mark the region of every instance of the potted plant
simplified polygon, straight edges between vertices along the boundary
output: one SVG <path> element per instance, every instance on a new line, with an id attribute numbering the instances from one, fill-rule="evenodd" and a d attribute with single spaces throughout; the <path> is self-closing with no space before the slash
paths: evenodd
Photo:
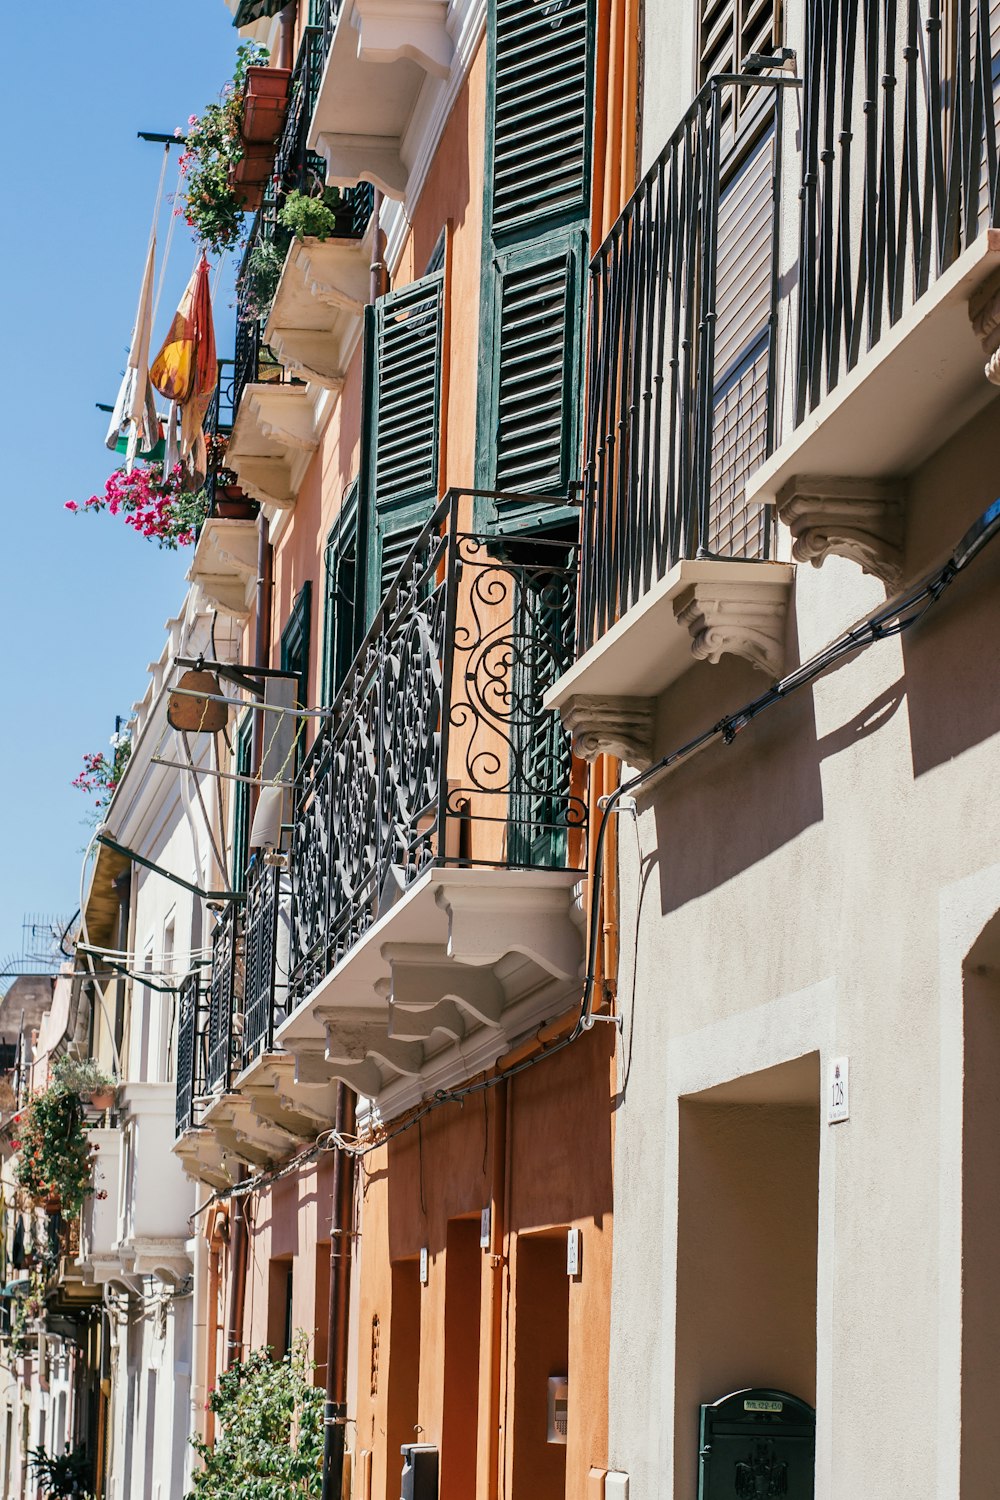
<path id="1" fill-rule="evenodd" d="M 279 224 L 300 241 L 308 237 L 323 240 L 339 235 L 349 235 L 351 208 L 337 187 L 325 187 L 318 195 L 311 195 L 295 190 L 288 194 L 278 216 Z"/>
<path id="2" fill-rule="evenodd" d="M 15 1180 L 32 1198 L 43 1203 L 59 1201 L 59 1210 L 69 1218 L 79 1213 L 85 1199 L 92 1191 L 92 1154 L 88 1133 L 83 1124 L 79 1098 L 58 1082 L 53 1082 L 46 1090 L 32 1097 L 22 1114 L 19 1126 L 20 1138 L 15 1144 L 19 1154 Z"/>
<path id="3" fill-rule="evenodd" d="M 247 68 L 241 125 L 241 133 L 244 143 L 265 143 L 273 146 L 281 132 L 287 112 L 291 70 L 254 64 Z"/>
<path id="4" fill-rule="evenodd" d="M 69 1092 L 76 1094 L 83 1103 L 88 1103 L 96 1109 L 105 1110 L 111 1108 L 115 1102 L 116 1092 L 115 1082 L 93 1058 L 76 1060 L 64 1055 L 57 1061 L 52 1070 L 53 1080 Z"/>
<path id="5" fill-rule="evenodd" d="M 246 76 L 249 68 L 267 61 L 268 50 L 252 42 L 239 47 L 233 78 L 223 89 L 218 102 L 208 105 L 201 116 L 190 115 L 186 132 L 178 128 L 175 135 L 185 137 L 185 149 L 179 162 L 183 181 L 183 198 L 176 211 L 182 213 L 201 245 L 216 255 L 236 247 L 243 233 L 243 214 L 260 202 L 262 179 L 236 179 L 236 168 L 247 148 L 241 132 Z M 273 163 L 274 146 L 264 148 Z"/>
<path id="6" fill-rule="evenodd" d="M 87 793 L 95 793 L 95 807 L 98 814 L 102 814 L 109 804 L 127 765 L 131 752 L 131 738 L 126 732 L 117 732 L 111 739 L 112 756 L 108 757 L 105 752 L 93 752 L 84 754 L 84 767 L 70 785 Z"/>
<path id="7" fill-rule="evenodd" d="M 67 1444 L 64 1454 L 60 1456 L 49 1456 L 44 1446 L 29 1450 L 28 1459 L 33 1476 L 40 1486 L 45 1500 L 74 1500 L 87 1495 L 90 1476 L 90 1467 L 84 1447 L 71 1450 Z"/>
<path id="8" fill-rule="evenodd" d="M 191 491 L 179 463 L 166 474 L 160 463 L 136 464 L 130 472 L 123 466 L 108 477 L 103 495 L 93 495 L 81 505 L 71 499 L 64 507 L 72 513 L 95 513 L 106 510 L 113 515 L 121 515 L 126 524 L 149 540 L 156 540 L 161 548 L 172 550 L 192 544 L 207 512 L 208 498 L 205 490 Z"/>

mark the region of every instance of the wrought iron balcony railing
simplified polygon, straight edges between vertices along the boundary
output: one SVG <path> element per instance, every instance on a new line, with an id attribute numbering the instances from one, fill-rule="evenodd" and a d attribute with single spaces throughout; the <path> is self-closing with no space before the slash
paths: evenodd
<path id="1" fill-rule="evenodd" d="M 276 153 L 273 175 L 265 190 L 263 204 L 255 217 L 237 276 L 237 325 L 232 405 L 234 416 L 245 386 L 251 382 L 284 381 L 285 371 L 261 340 L 267 312 L 254 305 L 260 279 L 247 273 L 255 247 L 263 242 L 273 243 L 284 253 L 290 238 L 277 219 L 286 196 L 294 190 L 317 196 L 324 188 L 326 169 L 324 159 L 308 149 L 307 142 L 339 3 L 320 8 L 319 23 L 305 28 L 290 82 L 289 108 Z M 373 208 L 373 188 L 366 182 L 340 193 L 336 233 L 345 238 L 362 238 L 367 228 Z"/>
<path id="2" fill-rule="evenodd" d="M 206 1071 L 205 1046 L 206 1042 L 205 1021 L 198 971 L 192 971 L 182 980 L 178 1000 L 178 1035 L 175 1127 L 178 1136 L 195 1124 L 197 1101 L 204 1094 Z"/>
<path id="3" fill-rule="evenodd" d="M 934 0 L 889 0 L 859 12 L 851 0 L 808 0 L 802 131 L 796 420 L 800 422 L 984 229 L 1000 225 L 997 124 L 1000 64 L 988 0 L 957 0 L 953 7 Z"/>
<path id="4" fill-rule="evenodd" d="M 572 662 L 576 555 L 571 543 L 506 544 L 462 529 L 471 497 L 454 491 L 438 506 L 393 582 L 300 773 L 290 858 L 292 901 L 291 1004 L 305 996 L 405 889 L 434 864 L 562 868 L 584 851 L 572 841 L 585 822 L 585 805 L 571 786 L 571 747 L 559 719 L 542 708 L 545 691 Z"/>
<path id="5" fill-rule="evenodd" d="M 231 903 L 216 927 L 205 1039 L 204 1092 L 228 1090 L 238 1072 L 273 1046 L 275 1030 L 291 1009 L 358 940 L 390 903 L 429 868 L 438 864 L 557 869 L 580 867 L 584 860 L 585 802 L 571 783 L 571 743 L 558 718 L 541 707 L 547 689 L 572 663 L 577 549 L 570 541 L 506 541 L 463 529 L 473 496 L 454 491 L 438 506 L 397 574 L 298 776 L 288 873 L 257 859 L 248 872 L 244 903 Z"/>
<path id="6" fill-rule="evenodd" d="M 759 559 L 768 554 L 770 530 L 764 507 L 748 510 L 743 501 L 744 481 L 771 448 L 773 423 L 772 367 L 777 303 L 776 235 L 783 91 L 788 75 L 717 75 L 707 83 L 639 186 L 592 261 L 579 646 L 583 652 L 680 560 L 703 554 Z M 757 126 L 737 143 L 732 140 L 732 95 L 750 92 L 760 103 L 751 114 Z"/>

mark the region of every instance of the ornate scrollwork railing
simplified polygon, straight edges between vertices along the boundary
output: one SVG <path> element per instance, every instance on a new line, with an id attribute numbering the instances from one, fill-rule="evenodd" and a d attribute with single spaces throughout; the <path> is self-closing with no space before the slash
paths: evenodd
<path id="1" fill-rule="evenodd" d="M 571 832 L 585 823 L 585 805 L 570 787 L 570 743 L 557 717 L 542 709 L 545 690 L 572 662 L 577 549 L 569 542 L 502 543 L 500 539 L 460 530 L 469 495 L 453 492 L 436 508 L 388 592 L 300 775 L 291 848 L 292 922 L 291 990 L 294 1000 L 307 994 L 407 887 L 432 863 L 565 868 Z"/>

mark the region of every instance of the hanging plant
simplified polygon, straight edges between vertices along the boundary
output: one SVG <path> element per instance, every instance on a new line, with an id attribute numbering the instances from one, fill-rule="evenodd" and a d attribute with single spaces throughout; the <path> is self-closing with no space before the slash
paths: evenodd
<path id="1" fill-rule="evenodd" d="M 237 296 L 238 318 L 241 323 L 267 322 L 284 264 L 288 241 L 283 236 L 280 244 L 275 240 L 258 239 L 247 256 L 237 281 Z"/>
<path id="2" fill-rule="evenodd" d="M 95 807 L 100 814 L 107 808 L 121 779 L 131 754 L 131 737 L 123 732 L 117 732 L 110 740 L 112 751 L 110 758 L 105 752 L 86 753 L 83 758 L 83 769 L 72 781 L 72 786 L 87 793 L 95 794 Z"/>
<path id="3" fill-rule="evenodd" d="M 193 1475 L 193 1490 L 187 1500 L 270 1500 L 274 1497 L 301 1497 L 305 1500 L 320 1500 L 322 1489 L 323 1424 L 324 1392 L 310 1382 L 314 1367 L 307 1358 L 305 1334 L 298 1333 L 292 1352 L 282 1361 L 274 1361 L 267 1349 L 254 1350 L 244 1361 L 235 1361 L 210 1394 L 209 1405 L 217 1419 L 217 1436 L 212 1446 L 197 1438 L 190 1439 L 204 1466 Z"/>
<path id="4" fill-rule="evenodd" d="M 106 483 L 103 495 L 93 495 L 81 505 L 70 499 L 64 507 L 74 514 L 107 511 L 113 515 L 122 515 L 126 524 L 148 539 L 157 541 L 161 548 L 172 550 L 192 544 L 197 531 L 207 515 L 208 499 L 206 490 L 190 491 L 180 463 L 165 474 L 161 464 L 137 465 L 128 473 L 125 466 L 115 470 Z"/>
<path id="5" fill-rule="evenodd" d="M 233 179 L 235 168 L 244 155 L 245 145 L 240 132 L 248 67 L 265 64 L 269 56 L 268 49 L 256 43 L 245 43 L 238 48 L 233 79 L 224 86 L 218 103 L 209 104 L 201 116 L 190 115 L 186 132 L 178 127 L 174 135 L 186 137 L 185 149 L 179 162 L 183 184 L 183 198 L 174 211 L 183 215 L 200 245 L 211 253 L 220 254 L 235 247 L 242 237 L 245 196 Z"/>
<path id="6" fill-rule="evenodd" d="M 10 1334 L 10 1343 L 12 1355 L 22 1357 L 30 1353 L 35 1343 L 32 1327 L 44 1316 L 45 1309 L 44 1294 L 44 1279 L 40 1270 L 32 1270 L 26 1281 L 18 1283 L 13 1299 Z"/>
<path id="7" fill-rule="evenodd" d="M 85 1104 L 90 1103 L 99 1108 L 110 1108 L 115 1096 L 115 1082 L 94 1058 L 73 1059 L 65 1055 L 58 1059 L 52 1069 L 52 1080 L 70 1093 L 74 1094 Z"/>
<path id="8" fill-rule="evenodd" d="M 32 1098 L 21 1113 L 18 1139 L 14 1144 L 19 1153 L 15 1181 L 37 1202 L 59 1211 L 68 1219 L 79 1213 L 85 1199 L 92 1191 L 92 1169 L 90 1140 L 83 1123 L 79 1099 L 58 1081 Z"/>

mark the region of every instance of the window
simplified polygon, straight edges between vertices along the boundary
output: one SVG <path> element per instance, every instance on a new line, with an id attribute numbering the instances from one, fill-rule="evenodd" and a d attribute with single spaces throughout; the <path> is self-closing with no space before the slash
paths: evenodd
<path id="1" fill-rule="evenodd" d="M 233 812 L 232 871 L 231 877 L 233 889 L 239 891 L 243 889 L 249 853 L 250 818 L 250 784 L 245 781 L 234 782 Z M 248 710 L 238 724 L 235 752 L 235 768 L 238 776 L 251 776 L 252 764 L 253 716 Z"/>
<path id="2" fill-rule="evenodd" d="M 358 539 L 358 483 L 356 479 L 344 494 L 340 510 L 327 538 L 324 559 L 324 576 L 322 701 L 327 706 L 332 703 L 345 677 L 360 643 L 360 626 L 363 616 L 363 608 L 358 593 L 361 576 Z"/>
<path id="3" fill-rule="evenodd" d="M 699 88 L 714 75 L 744 72 L 744 61 L 752 55 L 773 55 L 781 44 L 782 32 L 781 0 L 702 0 L 699 33 Z M 723 90 L 721 101 L 723 118 L 732 120 L 737 130 L 743 130 L 750 120 L 759 118 L 762 108 L 767 108 L 769 91 L 761 88 L 730 89 Z"/>
<path id="4" fill-rule="evenodd" d="M 296 676 L 295 707 L 304 708 L 308 705 L 308 682 L 311 624 L 311 581 L 306 580 L 295 600 L 290 616 L 281 636 L 281 669 Z M 283 742 L 282 736 L 294 739 L 294 753 L 289 764 L 297 772 L 305 752 L 304 727 L 307 721 L 287 715 L 267 715 L 266 719 L 277 721 L 264 727 L 269 740 L 275 749 Z M 288 776 L 285 770 L 282 780 Z"/>

